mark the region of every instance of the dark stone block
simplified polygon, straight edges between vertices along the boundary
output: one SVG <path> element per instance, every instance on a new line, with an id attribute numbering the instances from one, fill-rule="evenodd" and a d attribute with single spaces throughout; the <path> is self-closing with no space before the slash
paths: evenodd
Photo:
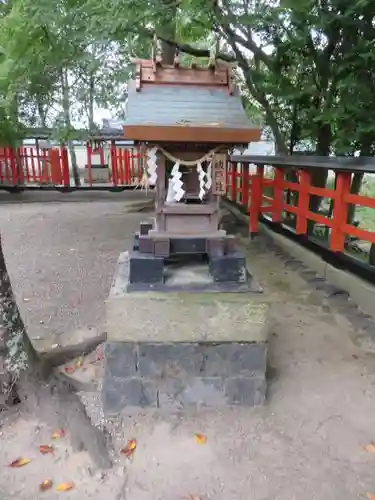
<path id="1" fill-rule="evenodd" d="M 141 222 L 140 225 L 140 235 L 144 236 L 147 235 L 148 235 L 149 231 L 153 228 L 153 224 L 150 222 Z"/>
<path id="2" fill-rule="evenodd" d="M 203 353 L 197 344 L 180 343 L 170 344 L 161 344 L 139 344 L 139 350 L 138 369 L 139 375 L 154 378 L 158 378 L 196 376 L 200 374 L 203 364 Z"/>
<path id="3" fill-rule="evenodd" d="M 154 241 L 154 252 L 153 250 L 154 255 L 158 257 L 162 257 L 166 258 L 170 256 L 170 239 L 160 240 L 159 239 Z"/>
<path id="4" fill-rule="evenodd" d="M 245 375 L 250 377 L 254 375 L 264 375 L 266 371 L 267 351 L 267 343 L 226 343 L 215 345 L 207 345 L 202 349 L 205 355 L 204 376 L 215 377 L 221 376 L 228 377 L 241 375 Z"/>
<path id="5" fill-rule="evenodd" d="M 158 401 L 158 407 L 162 408 L 177 409 L 181 409 L 183 406 L 180 399 L 180 394 L 184 391 L 185 379 L 180 378 L 176 377 L 166 379 L 157 381 Z"/>
<path id="6" fill-rule="evenodd" d="M 166 407 L 178 408 L 189 407 L 199 407 L 203 406 L 212 407 L 222 407 L 226 405 L 226 399 L 223 387 L 223 380 L 219 377 L 215 378 L 209 377 L 196 377 L 183 380 L 179 379 L 168 379 L 159 386 L 159 405 L 161 408 Z"/>
<path id="7" fill-rule="evenodd" d="M 232 254 L 236 252 L 236 242 L 234 238 L 230 236 L 227 236 L 226 240 L 225 238 L 225 254 Z"/>
<path id="8" fill-rule="evenodd" d="M 163 283 L 164 259 L 161 257 L 156 257 L 151 254 L 142 254 L 138 252 L 131 252 L 129 256 L 129 283 L 145 283 L 150 284 Z"/>
<path id="9" fill-rule="evenodd" d="M 112 377 L 127 377 L 136 375 L 137 357 L 137 349 L 135 345 L 131 343 L 117 342 L 105 343 L 105 345 L 106 373 Z"/>
<path id="10" fill-rule="evenodd" d="M 206 253 L 210 256 L 215 257 L 219 257 L 224 255 L 225 251 L 225 242 L 224 238 L 210 238 L 212 239 L 207 239 L 206 246 Z"/>
<path id="11" fill-rule="evenodd" d="M 151 238 L 147 236 L 140 235 L 138 239 L 138 249 L 140 253 L 145 254 L 153 254 L 154 250 L 154 246 L 153 242 Z"/>
<path id="12" fill-rule="evenodd" d="M 209 265 L 210 269 L 210 272 L 214 279 L 214 281 L 221 282 L 246 282 L 246 264 L 244 255 L 240 252 L 234 252 L 236 253 L 229 254 L 219 257 L 211 257 Z"/>
<path id="13" fill-rule="evenodd" d="M 139 232 L 137 232 L 134 234 L 133 247 L 133 251 L 138 251 L 139 249 L 139 236 L 140 236 Z"/>
<path id="14" fill-rule="evenodd" d="M 227 379 L 225 382 L 225 394 L 227 398 L 227 402 L 229 405 L 258 406 L 264 403 L 266 395 L 266 382 L 265 377 L 233 377 Z"/>
<path id="15" fill-rule="evenodd" d="M 103 408 L 105 413 L 117 413 L 127 407 L 144 407 L 157 406 L 157 390 L 151 382 L 140 378 L 134 378 L 118 379 L 109 377 L 105 377 L 102 390 L 102 396 Z"/>
<path id="16" fill-rule="evenodd" d="M 186 237 L 188 238 L 179 238 L 171 239 L 171 245 L 170 250 L 171 254 L 206 254 L 206 238 L 192 238 Z"/>

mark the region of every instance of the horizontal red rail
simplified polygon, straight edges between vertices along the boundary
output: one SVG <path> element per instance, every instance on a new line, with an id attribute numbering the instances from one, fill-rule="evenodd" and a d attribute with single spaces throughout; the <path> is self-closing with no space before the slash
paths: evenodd
<path id="1" fill-rule="evenodd" d="M 275 167 L 265 175 L 265 166 L 261 163 L 257 165 L 256 172 L 250 172 L 249 162 L 240 164 L 230 162 L 228 166 L 229 174 L 227 178 L 227 196 L 233 201 L 239 203 L 238 195 L 241 191 L 241 199 L 246 199 L 245 207 L 249 213 L 249 228 L 251 233 L 258 232 L 259 216 L 264 213 L 269 214 L 274 222 L 282 222 L 283 213 L 289 213 L 294 215 L 296 219 L 296 234 L 306 234 L 308 221 L 313 221 L 330 228 L 330 249 L 335 252 L 344 250 L 346 236 L 352 236 L 375 244 L 375 233 L 347 223 L 349 206 L 354 205 L 375 209 L 375 199 L 368 196 L 351 194 L 350 190 L 352 173 L 348 171 L 335 171 L 335 189 L 312 186 L 310 172 L 304 169 L 295 172 L 296 182 L 286 179 L 286 169 L 282 167 Z M 310 203 L 312 195 L 333 200 L 333 210 L 332 217 L 310 211 Z M 287 191 L 294 193 L 295 204 L 286 201 L 285 195 Z"/>

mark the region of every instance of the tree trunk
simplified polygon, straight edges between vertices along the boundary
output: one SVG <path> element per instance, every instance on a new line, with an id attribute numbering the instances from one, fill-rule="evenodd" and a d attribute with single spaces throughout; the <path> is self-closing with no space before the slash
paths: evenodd
<path id="1" fill-rule="evenodd" d="M 351 182 L 351 186 L 350 190 L 351 194 L 359 194 L 360 191 L 362 186 L 362 183 L 364 175 L 363 173 L 355 173 L 353 177 Z M 348 207 L 347 218 L 347 222 L 348 224 L 352 224 L 354 220 L 356 209 L 356 205 L 351 203 Z"/>
<path id="2" fill-rule="evenodd" d="M 329 156 L 331 144 L 332 134 L 331 126 L 328 124 L 320 124 L 318 131 L 317 142 L 315 154 L 319 156 Z M 311 175 L 311 183 L 313 186 L 322 188 L 326 187 L 328 176 L 328 169 L 318 168 L 310 169 Z M 316 213 L 319 211 L 322 197 L 315 195 L 310 196 L 309 210 Z M 308 223 L 308 234 L 312 233 L 316 222 L 310 220 Z"/>
<path id="3" fill-rule="evenodd" d="M 93 74 L 91 72 L 89 79 L 89 92 L 88 113 L 88 129 L 91 134 L 94 130 L 95 128 L 94 117 L 94 101 L 95 83 L 95 79 Z"/>
<path id="4" fill-rule="evenodd" d="M 37 354 L 28 336 L 16 302 L 14 297 L 8 272 L 6 266 L 2 245 L 1 234 L 0 236 L 0 343 L 1 349 L 0 354 L 4 361 L 4 367 L 11 379 L 13 387 L 16 381 L 26 374 L 32 372 L 37 362 Z"/>
<path id="5" fill-rule="evenodd" d="M 43 102 L 39 99 L 37 99 L 37 106 L 39 118 L 39 120 L 41 128 L 47 128 L 46 117 L 46 110 L 44 109 Z"/>
<path id="6" fill-rule="evenodd" d="M 68 73 L 67 69 L 63 69 L 61 73 L 62 103 L 64 120 L 64 124 L 66 129 L 68 139 L 67 141 L 69 154 L 70 156 L 75 186 L 79 186 L 81 185 L 78 167 L 77 163 L 76 154 L 74 148 L 74 144 L 70 137 L 71 130 L 70 109 L 69 85 L 68 80 Z"/>
<path id="7" fill-rule="evenodd" d="M 163 25 L 161 28 L 164 37 L 169 40 L 175 40 L 176 36 L 176 24 L 177 4 L 176 0 L 163 0 L 164 8 Z M 162 63 L 168 65 L 173 65 L 176 48 L 175 46 L 162 41 Z"/>
<path id="8" fill-rule="evenodd" d="M 16 399 L 27 410 L 50 424 L 52 428 L 68 428 L 72 446 L 77 450 L 87 450 L 98 468 L 111 468 L 111 461 L 108 450 L 105 434 L 92 424 L 81 401 L 73 391 L 71 386 L 54 375 L 52 365 L 41 358 L 35 350 L 29 338 L 15 299 L 5 261 L 0 234 L 0 359 L 1 363 L 0 378 L 3 399 L 8 405 L 14 403 Z"/>
<path id="9" fill-rule="evenodd" d="M 361 139 L 361 149 L 360 156 L 371 156 L 371 153 L 373 141 L 373 134 L 364 134 Z M 352 177 L 350 193 L 354 194 L 359 194 L 362 186 L 364 175 L 363 173 L 355 173 L 353 177 Z M 352 204 L 348 206 L 347 223 L 352 224 L 354 220 L 356 209 L 356 204 Z"/>

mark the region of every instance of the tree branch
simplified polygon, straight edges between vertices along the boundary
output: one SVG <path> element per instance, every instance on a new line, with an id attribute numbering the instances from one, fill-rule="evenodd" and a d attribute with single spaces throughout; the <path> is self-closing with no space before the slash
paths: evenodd
<path id="1" fill-rule="evenodd" d="M 203 57 L 210 58 L 210 51 L 207 49 L 200 49 L 187 44 L 178 43 L 178 42 L 166 39 L 164 36 L 156 36 L 163 42 L 176 48 L 181 52 L 197 57 Z M 234 62 L 237 60 L 233 56 L 223 53 L 216 53 L 216 59 L 220 59 L 226 62 Z"/>
<path id="2" fill-rule="evenodd" d="M 272 108 L 265 94 L 257 88 L 254 83 L 249 65 L 242 53 L 238 48 L 229 35 L 228 36 L 228 40 L 236 56 L 236 58 L 240 67 L 243 72 L 247 86 L 251 94 L 263 108 L 266 114 L 267 121 L 272 130 L 274 137 L 278 153 L 283 154 L 288 154 L 288 150 L 283 136 Z"/>
<path id="3" fill-rule="evenodd" d="M 246 49 L 250 51 L 269 68 L 272 64 L 272 59 L 254 42 L 250 28 L 248 31 L 248 35 L 247 39 L 242 36 L 237 32 L 232 29 L 231 24 L 237 24 L 235 16 L 230 10 L 227 2 L 223 2 L 225 7 L 228 11 L 228 15 L 226 16 L 215 1 L 213 7 L 214 13 L 216 20 L 224 34 L 231 37 L 232 43 L 237 43 L 241 45 Z M 228 17 L 229 21 L 225 19 Z"/>

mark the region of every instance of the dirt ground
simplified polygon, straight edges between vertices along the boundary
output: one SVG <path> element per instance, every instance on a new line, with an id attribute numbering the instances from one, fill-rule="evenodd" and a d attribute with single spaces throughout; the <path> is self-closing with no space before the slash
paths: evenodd
<path id="1" fill-rule="evenodd" d="M 8 416 L 1 429 L 0 469 L 0 499 L 32 500 L 42 498 L 140 500 L 212 499 L 217 500 L 347 500 L 372 498 L 367 493 L 375 493 L 375 454 L 363 448 L 375 441 L 374 414 L 375 359 L 372 352 L 362 350 L 354 341 L 355 333 L 348 321 L 320 299 L 316 294 L 294 271 L 288 270 L 278 256 L 264 247 L 265 242 L 259 240 L 250 246 L 248 254 L 251 271 L 264 288 L 264 299 L 272 304 L 272 313 L 269 364 L 269 391 L 267 405 L 257 410 L 236 408 L 219 411 L 203 410 L 199 412 L 185 411 L 173 414 L 152 410 L 126 413 L 117 421 L 108 423 L 114 445 L 115 467 L 109 472 L 95 471 L 87 454 L 72 451 L 69 435 L 56 441 L 51 441 L 52 428 L 28 415 Z M 27 312 L 28 322 L 34 335 L 61 335 L 76 328 L 101 327 L 103 316 L 103 301 L 108 291 L 117 255 L 131 242 L 131 234 L 144 216 L 138 213 L 127 214 L 123 202 L 117 200 L 109 202 L 58 203 L 1 205 L 0 214 L 7 259 L 23 312 Z M 95 420 L 101 420 L 97 394 L 84 394 Z M 137 439 L 137 447 L 131 460 L 121 455 L 119 450 L 132 438 Z M 33 460 L 20 469 L 8 468 L 7 464 L 21 456 Z M 67 480 L 75 483 L 74 489 L 64 493 L 57 492 L 55 486 Z M 40 455 L 39 445 L 52 443 L 56 448 L 54 454 Z M 44 479 L 52 479 L 55 487 L 43 493 L 37 489 Z M 195 432 L 207 436 L 206 444 L 197 444 L 194 437 Z"/>
<path id="2" fill-rule="evenodd" d="M 137 230 L 142 216 L 138 213 L 127 213 L 129 206 L 145 198 L 138 190 L 120 193 L 92 192 L 65 194 L 51 192 L 41 193 L 26 192 L 21 195 L 10 195 L 0 191 L 0 220 L 5 256 L 22 315 L 29 329 L 29 333 L 39 347 L 45 347 L 90 335 L 89 328 L 102 332 L 104 306 L 119 253 L 131 245 L 132 233 Z M 20 199 L 25 202 L 17 203 Z"/>

